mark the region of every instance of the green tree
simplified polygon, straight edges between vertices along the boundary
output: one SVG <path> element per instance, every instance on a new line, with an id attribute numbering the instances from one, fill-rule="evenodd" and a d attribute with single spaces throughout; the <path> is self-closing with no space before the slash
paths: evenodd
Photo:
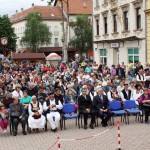
<path id="1" fill-rule="evenodd" d="M 50 44 L 51 35 L 52 35 L 50 31 L 49 30 L 48 26 L 42 22 L 42 17 L 40 13 L 38 12 L 33 12 L 29 13 L 29 14 L 27 18 L 27 21 L 25 30 L 24 35 L 21 40 L 21 44 L 26 44 L 27 46 L 28 47 L 32 49 L 32 52 L 37 52 L 38 47 L 41 45 L 47 44 L 46 45 Z"/>
<path id="2" fill-rule="evenodd" d="M 90 49 L 92 49 L 92 26 L 90 25 L 90 21 L 87 15 L 79 15 L 78 17 L 77 15 L 76 22 L 71 22 L 70 25 L 73 30 L 74 30 L 75 36 L 70 40 L 69 45 L 69 46 L 79 49 L 80 53 L 86 52 Z"/>
<path id="3" fill-rule="evenodd" d="M 14 27 L 13 29 L 12 24 L 9 19 L 7 15 L 3 15 L 5 16 L 0 16 L 0 38 L 3 37 L 7 37 L 8 39 L 8 46 L 7 44 L 6 49 L 14 51 L 12 50 L 15 50 L 16 46 L 16 40 L 15 38 L 16 36 L 14 32 Z M 1 45 L 0 47 L 0 52 L 1 54 L 3 49 Z"/>

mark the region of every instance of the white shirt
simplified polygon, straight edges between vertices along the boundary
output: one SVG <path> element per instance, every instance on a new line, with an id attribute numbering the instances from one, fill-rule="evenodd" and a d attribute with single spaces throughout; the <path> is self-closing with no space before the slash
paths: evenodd
<path id="1" fill-rule="evenodd" d="M 110 90 L 107 94 L 108 100 L 110 101 L 114 100 L 111 96 L 111 92 Z M 114 93 L 115 97 L 118 97 L 118 95 Z"/>
<path id="2" fill-rule="evenodd" d="M 53 100 L 48 100 L 50 101 L 50 105 L 55 105 L 57 106 L 55 107 L 51 108 L 50 106 L 50 110 L 57 110 L 57 109 L 61 110 L 63 107 L 63 106 L 60 101 L 58 101 L 58 105 L 56 105 L 55 101 L 55 99 Z M 43 110 L 46 111 L 48 110 L 48 107 L 46 102 L 44 102 L 43 106 Z"/>
<path id="3" fill-rule="evenodd" d="M 138 75 L 136 76 L 137 81 L 146 81 L 146 77 L 145 77 L 145 74 L 142 75 Z M 140 78 L 139 77 L 140 76 Z M 142 78 L 140 79 L 140 78 Z"/>
<path id="4" fill-rule="evenodd" d="M 16 90 L 12 92 L 12 98 L 17 97 L 20 99 L 23 97 L 23 93 L 20 89 L 20 93 L 19 94 Z"/>
<path id="5" fill-rule="evenodd" d="M 128 99 L 125 99 L 123 93 L 121 92 L 120 94 L 122 101 L 126 101 Z M 133 100 L 132 95 L 133 97 L 133 95 L 132 91 L 129 99 L 129 100 Z M 130 91 L 125 91 L 128 96 L 129 92 Z"/>

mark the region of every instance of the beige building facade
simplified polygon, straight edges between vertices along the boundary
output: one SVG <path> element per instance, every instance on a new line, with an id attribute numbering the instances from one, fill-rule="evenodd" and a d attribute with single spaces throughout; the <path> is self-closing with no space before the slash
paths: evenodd
<path id="1" fill-rule="evenodd" d="M 143 65 L 146 61 L 146 51 L 145 28 L 145 0 L 93 0 L 93 34 L 94 60 L 99 64 L 105 64 L 109 66 L 113 64 L 117 65 L 122 63 L 123 61 L 126 65 L 129 61 L 132 62 L 136 62 L 140 61 Z"/>

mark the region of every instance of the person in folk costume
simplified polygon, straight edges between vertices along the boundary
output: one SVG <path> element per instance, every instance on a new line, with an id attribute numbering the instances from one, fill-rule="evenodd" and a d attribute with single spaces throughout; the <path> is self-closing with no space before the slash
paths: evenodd
<path id="1" fill-rule="evenodd" d="M 141 82 L 139 81 L 141 81 L 145 82 L 146 80 L 145 74 L 143 70 L 141 69 L 140 69 L 136 77 L 137 81 Z"/>
<path id="2" fill-rule="evenodd" d="M 48 100 L 44 102 L 43 107 L 44 111 L 46 111 L 47 115 L 46 114 L 47 118 L 47 119 L 51 126 L 51 131 L 56 132 L 59 125 L 60 117 L 60 112 L 59 112 L 63 107 L 63 106 L 60 100 L 56 99 L 55 100 L 54 94 L 52 91 L 49 95 L 49 99 Z"/>
<path id="3" fill-rule="evenodd" d="M 36 132 L 39 132 L 39 128 L 44 128 L 46 122 L 45 118 L 42 114 L 43 110 L 41 103 L 39 102 L 38 101 L 36 97 L 37 96 L 32 96 L 32 102 L 29 104 L 28 109 L 29 114 L 28 123 L 30 128 L 32 129 L 36 129 Z"/>
<path id="4" fill-rule="evenodd" d="M 128 85 L 129 84 L 125 84 L 124 86 L 124 90 L 122 90 L 122 92 L 120 94 L 122 101 L 130 100 L 134 99 L 132 98 L 133 94 L 131 90 L 129 90 Z"/>
<path id="5" fill-rule="evenodd" d="M 112 85 L 112 89 L 107 93 L 108 99 L 109 101 L 116 100 L 121 100 L 121 99 L 117 91 L 117 87 L 114 85 Z"/>

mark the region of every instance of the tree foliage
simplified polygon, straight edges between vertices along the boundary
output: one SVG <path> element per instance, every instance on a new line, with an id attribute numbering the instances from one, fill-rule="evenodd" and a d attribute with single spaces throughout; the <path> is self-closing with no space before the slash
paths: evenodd
<path id="1" fill-rule="evenodd" d="M 21 40 L 21 44 L 26 44 L 27 47 L 31 48 L 34 53 L 36 50 L 39 46 L 39 45 L 43 45 L 46 44 L 46 45 L 50 44 L 50 39 L 52 34 L 51 33 L 49 30 L 48 26 L 42 22 L 42 17 L 40 13 L 36 12 L 32 12 L 28 14 L 27 21 L 25 29 L 24 35 Z"/>
<path id="2" fill-rule="evenodd" d="M 90 49 L 92 48 L 92 27 L 91 27 L 89 19 L 87 15 L 79 15 L 78 17 L 77 15 L 76 22 L 74 22 L 70 23 L 71 28 L 74 30 L 75 36 L 70 40 L 69 45 L 80 50 L 80 53 L 86 52 Z"/>
<path id="3" fill-rule="evenodd" d="M 16 36 L 14 32 L 14 27 L 13 29 L 12 24 L 7 15 L 3 15 L 5 16 L 0 16 L 0 38 L 3 37 L 7 37 L 8 39 L 8 45 L 6 47 L 7 50 L 13 50 L 11 51 L 15 50 L 16 46 L 16 40 L 15 38 Z M 0 46 L 0 53 L 2 53 L 2 46 Z"/>

